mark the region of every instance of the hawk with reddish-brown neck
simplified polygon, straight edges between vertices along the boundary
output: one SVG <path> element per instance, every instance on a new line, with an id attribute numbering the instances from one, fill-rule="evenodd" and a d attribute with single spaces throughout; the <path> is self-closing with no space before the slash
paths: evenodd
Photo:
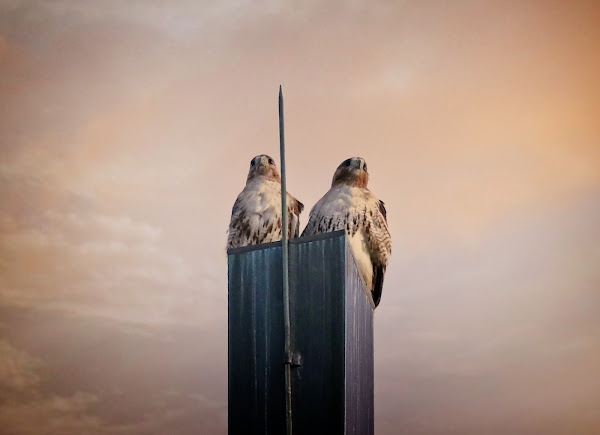
<path id="1" fill-rule="evenodd" d="M 359 271 L 370 291 L 371 290 L 375 307 L 380 303 L 384 276 L 388 261 L 391 254 L 391 239 L 387 225 L 387 218 L 384 203 L 376 198 L 367 187 L 369 176 L 365 160 L 359 157 L 353 157 L 346 160 L 339 165 L 334 174 L 331 188 L 315 205 L 310 212 L 309 221 L 303 232 L 303 236 L 339 230 L 345 230 L 349 238 Z"/>
<path id="2" fill-rule="evenodd" d="M 228 233 L 227 248 L 231 248 L 271 242 L 281 240 L 282 236 L 281 209 L 281 179 L 274 161 L 270 156 L 262 154 L 251 159 L 246 185 L 237 198 L 234 204 Z M 287 198 L 287 210 L 288 234 L 290 238 L 297 237 L 299 233 L 299 216 L 304 207 L 302 203 L 286 192 Z"/>

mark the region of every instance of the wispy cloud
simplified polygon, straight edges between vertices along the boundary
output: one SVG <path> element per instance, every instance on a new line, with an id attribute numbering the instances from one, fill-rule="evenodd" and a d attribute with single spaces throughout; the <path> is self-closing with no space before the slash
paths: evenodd
<path id="1" fill-rule="evenodd" d="M 160 244 L 161 230 L 151 225 L 133 221 L 127 217 L 115 217 L 92 214 L 62 213 L 50 210 L 38 217 L 37 225 L 3 232 L 0 236 L 0 244 L 3 260 L 3 276 L 0 291 L 3 303 L 56 309 L 61 308 L 72 312 L 107 316 L 125 321 L 186 321 L 170 311 L 178 304 L 185 305 L 196 298 L 193 288 L 195 274 L 188 263 L 174 253 L 170 253 Z M 11 224 L 5 216 L 5 227 Z"/>
<path id="2" fill-rule="evenodd" d="M 140 372 L 140 363 L 143 358 L 113 352 L 120 348 L 119 339 L 123 337 L 118 333 L 111 335 L 111 343 L 104 348 L 103 356 L 87 354 L 87 347 L 69 346 L 73 361 L 66 361 L 66 366 L 56 365 L 55 361 L 46 362 L 0 338 L 0 423 L 7 432 L 15 435 L 34 434 L 62 435 L 66 434 L 139 435 L 150 433 L 167 433 L 178 427 L 177 432 L 183 434 L 196 434 L 200 426 L 205 433 L 224 433 L 226 426 L 226 400 L 215 398 L 213 388 L 197 391 L 199 381 L 194 367 L 179 360 L 174 367 L 178 368 L 158 382 L 154 378 L 138 379 L 131 376 L 119 385 L 114 385 L 114 378 L 122 376 L 122 371 L 135 374 Z M 146 354 L 151 353 L 161 354 L 166 345 L 150 337 L 137 341 L 137 349 Z M 146 364 L 141 371 L 150 376 L 160 369 L 161 365 Z M 103 367 L 97 362 L 104 358 L 112 358 L 120 363 L 112 367 Z M 74 319 L 66 322 L 69 328 L 85 326 L 85 321 Z M 75 381 L 72 370 L 86 373 L 83 383 Z M 57 379 L 62 379 L 60 393 L 54 391 L 48 386 L 56 384 Z M 101 368 L 101 379 L 94 379 L 91 375 Z M 168 343 L 167 347 L 181 348 L 181 343 Z M 49 349 L 45 356 L 56 357 L 55 350 Z M 48 319 L 57 315 L 50 313 Z"/>
<path id="3" fill-rule="evenodd" d="M 22 351 L 14 347 L 6 340 L 0 338 L 0 384 L 1 388 L 16 391 L 26 391 L 39 385 L 40 378 L 37 373 L 37 369 L 41 366 L 41 362 Z"/>
<path id="4" fill-rule="evenodd" d="M 70 433 L 100 433 L 100 420 L 90 413 L 90 406 L 98 400 L 94 395 L 83 392 L 77 392 L 71 395 L 47 395 L 42 392 L 39 372 L 43 362 L 16 348 L 6 340 L 0 338 L 0 388 L 3 392 L 0 404 L 0 425 L 12 434 L 19 435 L 23 434 L 46 433 L 50 435 Z"/>

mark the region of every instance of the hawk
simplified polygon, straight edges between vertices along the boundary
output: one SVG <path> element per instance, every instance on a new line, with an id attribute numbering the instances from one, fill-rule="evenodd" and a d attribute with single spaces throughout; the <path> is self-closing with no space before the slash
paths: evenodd
<path id="1" fill-rule="evenodd" d="M 305 236 L 345 229 L 349 239 L 359 271 L 372 294 L 375 307 L 380 302 L 384 277 L 388 260 L 391 254 L 391 238 L 388 230 L 386 210 L 383 202 L 377 199 L 367 187 L 369 176 L 365 160 L 359 157 L 351 157 L 340 164 L 334 174 L 331 188 L 314 206 L 310 212 L 309 221 L 301 236 Z"/>
<path id="2" fill-rule="evenodd" d="M 227 241 L 227 249 L 237 247 L 278 241 L 282 239 L 281 207 L 281 179 L 274 161 L 270 156 L 263 154 L 253 158 L 250 163 L 250 167 L 245 187 L 238 196 L 233 206 Z M 287 192 L 287 210 L 288 234 L 290 238 L 299 236 L 299 216 L 305 206 Z"/>

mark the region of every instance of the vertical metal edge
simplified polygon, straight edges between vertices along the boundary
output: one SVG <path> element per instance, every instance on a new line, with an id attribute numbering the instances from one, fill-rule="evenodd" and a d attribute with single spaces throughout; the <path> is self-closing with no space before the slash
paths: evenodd
<path id="1" fill-rule="evenodd" d="M 227 324 L 228 328 L 227 339 L 227 359 L 228 371 L 227 375 L 228 379 L 227 387 L 228 385 L 227 395 L 228 393 L 227 408 L 228 412 L 227 425 L 227 433 L 230 434 L 231 432 L 231 426 L 230 422 L 231 416 L 231 380 L 232 376 L 231 371 L 231 327 L 230 308 L 231 286 L 231 279 L 232 257 L 229 253 L 227 257 L 228 271 L 228 286 L 227 309 Z"/>
<path id="2" fill-rule="evenodd" d="M 344 401 L 343 424 L 343 433 L 346 434 L 348 429 L 347 427 L 348 411 L 348 380 L 347 376 L 348 352 L 348 318 L 347 314 L 348 306 L 347 296 L 348 288 L 347 290 L 348 267 L 348 250 L 349 246 L 347 234 L 344 231 L 344 247 L 343 251 L 344 271 L 344 281 L 342 290 L 344 297 L 343 299 L 344 303 L 343 311 L 344 319 L 343 326 L 344 324 L 344 361 L 343 365 L 344 373 Z"/>

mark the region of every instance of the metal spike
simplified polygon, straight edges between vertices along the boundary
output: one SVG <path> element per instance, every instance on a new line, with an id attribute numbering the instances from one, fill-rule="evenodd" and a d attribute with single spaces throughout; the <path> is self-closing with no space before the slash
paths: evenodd
<path id="1" fill-rule="evenodd" d="M 285 153 L 283 104 L 282 88 L 280 84 L 278 101 L 279 111 L 280 154 L 281 168 L 281 206 L 282 214 L 281 218 L 282 224 L 282 253 L 283 275 L 283 294 L 284 316 L 285 350 L 285 355 L 292 355 L 291 346 L 290 315 L 289 286 L 288 232 L 286 194 L 286 176 Z M 285 358 L 284 362 L 285 366 L 286 406 L 286 431 L 287 435 L 292 435 L 292 382 L 291 375 L 292 361 Z"/>

